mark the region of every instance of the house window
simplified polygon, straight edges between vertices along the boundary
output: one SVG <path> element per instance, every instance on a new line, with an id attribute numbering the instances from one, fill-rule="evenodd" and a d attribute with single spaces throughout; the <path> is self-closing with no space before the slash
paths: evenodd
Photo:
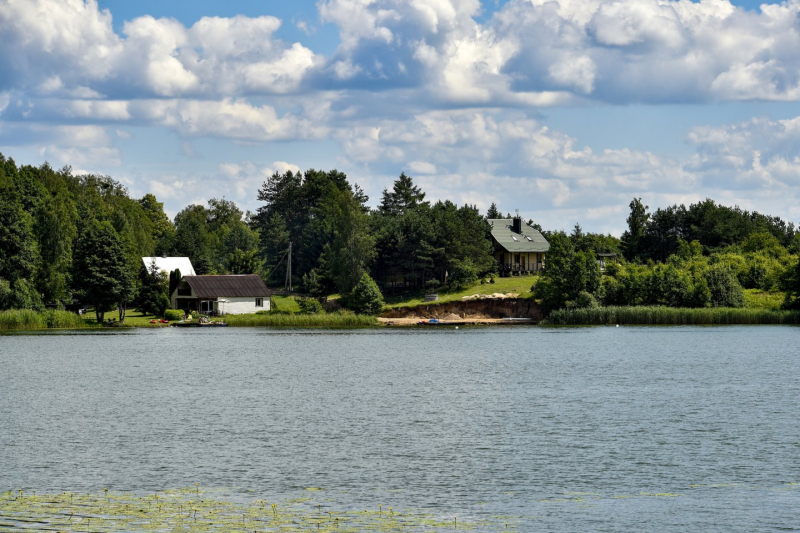
<path id="1" fill-rule="evenodd" d="M 255 301 L 255 306 L 258 307 L 263 307 L 263 298 L 256 298 Z"/>

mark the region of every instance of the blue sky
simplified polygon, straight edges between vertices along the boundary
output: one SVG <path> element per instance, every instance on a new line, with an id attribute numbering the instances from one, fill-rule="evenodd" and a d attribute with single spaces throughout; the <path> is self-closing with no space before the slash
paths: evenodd
<path id="1" fill-rule="evenodd" d="M 74 172 L 108 174 L 125 183 L 135 197 L 154 192 L 172 215 L 189 204 L 223 196 L 255 210 L 257 188 L 271 172 L 312 168 L 337 168 L 364 187 L 374 202 L 402 171 L 412 175 L 430 197 L 519 212 L 551 229 L 569 229 L 578 221 L 588 230 L 621 233 L 631 197 L 640 197 L 652 208 L 708 198 L 800 222 L 800 0 L 782 3 L 670 0 L 390 0 L 248 1 L 0 0 L 0 152 L 23 164 L 72 165 Z"/>

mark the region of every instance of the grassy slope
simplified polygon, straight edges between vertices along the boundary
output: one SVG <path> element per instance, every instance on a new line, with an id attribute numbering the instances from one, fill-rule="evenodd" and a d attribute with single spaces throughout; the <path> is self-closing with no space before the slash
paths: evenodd
<path id="1" fill-rule="evenodd" d="M 524 298 L 531 297 L 530 289 L 537 277 L 533 276 L 518 276 L 520 277 L 495 278 L 495 284 L 482 284 L 478 283 L 466 289 L 452 292 L 441 290 L 437 292 L 439 296 L 438 302 L 444 302 L 460 300 L 465 296 L 480 294 L 489 295 L 495 293 L 515 293 Z M 385 296 L 388 307 L 409 307 L 424 304 L 424 294 L 421 292 L 394 297 L 393 298 L 388 290 Z"/>

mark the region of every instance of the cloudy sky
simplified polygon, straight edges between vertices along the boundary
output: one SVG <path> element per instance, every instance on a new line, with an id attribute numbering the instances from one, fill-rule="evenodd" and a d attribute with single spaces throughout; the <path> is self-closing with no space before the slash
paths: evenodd
<path id="1" fill-rule="evenodd" d="M 621 233 L 632 196 L 640 197 L 652 208 L 707 198 L 800 222 L 800 0 L 768 5 L 751 1 L 561 0 L 226 0 L 0 0 L 0 152 L 22 164 L 72 165 L 74 171 L 108 174 L 126 184 L 134 196 L 154 192 L 172 215 L 186 205 L 224 196 L 247 209 L 257 208 L 256 191 L 272 171 L 337 168 L 363 186 L 374 202 L 402 171 L 412 175 L 432 199 L 447 198 L 485 208 L 495 201 L 504 212 L 516 210 L 552 229 L 569 229 L 578 221 L 588 230 Z"/>

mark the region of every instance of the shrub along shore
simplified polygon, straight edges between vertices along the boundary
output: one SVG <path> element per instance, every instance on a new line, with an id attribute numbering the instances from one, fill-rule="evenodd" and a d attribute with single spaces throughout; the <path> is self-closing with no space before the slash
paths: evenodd
<path id="1" fill-rule="evenodd" d="M 40 312 L 25 309 L 15 310 L 0 311 L 0 330 L 29 330 L 52 329 L 69 329 L 95 327 L 98 325 L 83 318 L 75 313 L 59 310 L 47 310 Z"/>
<path id="2" fill-rule="evenodd" d="M 609 307 L 567 309 L 554 310 L 542 325 L 699 325 L 800 324 L 800 311 L 785 311 L 749 308 L 677 308 L 658 306 L 613 306 Z"/>
<path id="3" fill-rule="evenodd" d="M 332 313 L 322 314 L 266 313 L 251 315 L 225 315 L 224 320 L 230 327 L 310 327 L 333 328 L 354 328 L 376 326 L 380 324 L 375 316 Z"/>
<path id="4" fill-rule="evenodd" d="M 232 327 L 250 327 L 355 328 L 379 326 L 377 318 L 372 316 L 338 313 L 319 314 L 271 313 L 257 315 L 226 315 L 222 320 Z M 48 310 L 41 312 L 30 310 L 9 310 L 0 312 L 0 331 L 93 328 L 102 327 L 97 322 L 66 311 Z M 151 325 L 148 320 L 143 318 L 122 327 L 163 327 L 164 324 Z"/>

